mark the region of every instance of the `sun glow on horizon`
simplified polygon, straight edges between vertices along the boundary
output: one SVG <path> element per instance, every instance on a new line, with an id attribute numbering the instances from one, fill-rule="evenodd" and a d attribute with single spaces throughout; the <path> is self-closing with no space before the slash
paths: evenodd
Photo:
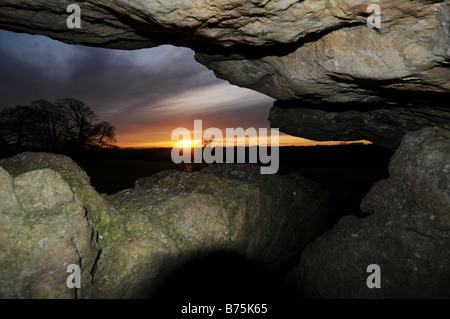
<path id="1" fill-rule="evenodd" d="M 182 148 L 187 148 L 202 147 L 202 142 L 190 139 L 175 141 L 168 141 L 164 140 L 152 142 L 137 141 L 134 138 L 130 140 L 126 139 L 119 141 L 118 146 L 122 148 L 171 148 L 175 147 Z M 335 145 L 362 144 L 372 144 L 371 142 L 366 140 L 350 141 L 317 141 L 281 134 L 280 133 L 279 142 L 279 147 L 288 146 L 313 146 L 326 145 L 330 146 Z M 220 146 L 227 147 L 226 141 L 218 140 L 214 140 L 210 145 L 211 147 Z M 249 141 L 241 141 L 237 139 L 235 146 L 249 146 Z M 270 136 L 268 143 L 270 147 Z M 255 145 L 258 145 L 257 141 Z"/>
<path id="2" fill-rule="evenodd" d="M 191 140 L 183 140 L 177 144 L 184 148 L 189 148 L 194 146 L 194 142 Z"/>
<path id="3" fill-rule="evenodd" d="M 194 147 L 199 143 L 195 141 L 190 139 L 184 139 L 186 140 L 175 141 L 177 142 L 173 143 L 172 144 L 173 147 L 186 148 L 192 148 Z M 170 143 L 166 143 L 164 144 L 168 144 Z"/>

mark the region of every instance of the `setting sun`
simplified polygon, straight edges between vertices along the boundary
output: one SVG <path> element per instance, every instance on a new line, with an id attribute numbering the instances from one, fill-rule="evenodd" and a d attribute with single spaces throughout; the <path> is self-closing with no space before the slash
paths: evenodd
<path id="1" fill-rule="evenodd" d="M 180 146 L 184 148 L 188 148 L 193 147 L 193 143 L 194 144 L 192 140 L 183 140 L 177 143 Z"/>

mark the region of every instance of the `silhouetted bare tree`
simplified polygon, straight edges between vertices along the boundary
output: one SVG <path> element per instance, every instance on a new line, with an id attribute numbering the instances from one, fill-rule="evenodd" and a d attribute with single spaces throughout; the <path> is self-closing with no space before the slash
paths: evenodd
<path id="1" fill-rule="evenodd" d="M 95 125 L 93 124 L 97 117 L 95 113 L 91 108 L 80 101 L 72 98 L 66 98 L 57 100 L 56 105 L 60 106 L 66 110 L 68 123 L 68 131 L 70 139 L 76 147 L 76 148 L 80 150 L 86 148 L 90 143 L 95 136 Z"/>
<path id="2" fill-rule="evenodd" d="M 109 122 L 103 121 L 100 123 L 96 124 L 94 128 L 95 138 L 93 142 L 93 146 L 97 148 L 103 147 L 107 147 L 112 146 L 115 142 L 116 144 L 115 133 L 115 127 L 110 124 Z"/>
<path id="3" fill-rule="evenodd" d="M 30 118 L 31 108 L 28 106 L 17 106 L 13 108 L 7 108 L 3 110 L 0 114 L 0 129 L 1 139 L 3 143 L 7 145 L 16 151 L 20 151 L 23 146 L 28 146 L 31 144 L 30 133 L 29 128 L 32 122 Z"/>
<path id="4" fill-rule="evenodd" d="M 30 139 L 32 140 L 32 144 L 36 146 L 40 146 L 40 148 L 56 152 L 61 150 L 67 144 L 67 128 L 66 124 L 67 120 L 67 114 L 63 108 L 57 105 L 51 103 L 45 100 L 38 100 L 33 102 L 32 102 L 30 110 L 30 118 L 34 120 L 30 124 L 29 130 L 30 132 Z"/>
<path id="5" fill-rule="evenodd" d="M 17 106 L 13 108 L 4 109 L 0 114 L 0 144 L 16 151 L 20 151 L 23 147 L 29 147 L 49 151 L 59 152 L 62 151 L 109 147 L 115 143 L 115 128 L 107 121 L 97 122 L 98 115 L 88 106 L 81 101 L 71 98 L 58 99 L 55 104 L 44 100 L 33 101 L 30 106 Z"/>

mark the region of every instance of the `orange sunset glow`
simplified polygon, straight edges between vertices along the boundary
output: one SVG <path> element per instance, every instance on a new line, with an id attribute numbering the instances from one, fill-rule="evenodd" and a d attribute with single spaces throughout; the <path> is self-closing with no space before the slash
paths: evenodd
<path id="1" fill-rule="evenodd" d="M 146 141 L 140 141 L 139 139 L 135 139 L 131 135 L 128 140 L 126 137 L 122 140 L 121 139 L 120 147 L 133 148 L 171 148 L 175 146 L 178 147 L 192 147 L 196 146 L 201 145 L 201 141 L 186 140 L 178 141 L 170 141 L 170 132 L 168 132 L 167 135 L 169 139 L 166 140 L 162 139 L 159 141 L 154 141 L 150 142 Z M 280 133 L 279 142 L 279 146 L 305 146 L 328 145 L 338 145 L 355 144 L 359 143 L 364 144 L 373 144 L 369 141 L 364 140 L 352 141 L 315 141 L 296 137 Z M 250 142 L 251 141 L 246 140 L 245 144 L 238 141 L 235 145 L 241 145 L 258 144 L 254 141 Z M 211 146 L 215 145 L 214 141 Z M 225 142 L 222 144 L 225 145 Z"/>

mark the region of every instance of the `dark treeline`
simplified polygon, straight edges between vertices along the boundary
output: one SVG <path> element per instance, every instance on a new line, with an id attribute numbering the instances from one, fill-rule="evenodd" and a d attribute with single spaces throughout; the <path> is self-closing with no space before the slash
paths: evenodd
<path id="1" fill-rule="evenodd" d="M 53 103 L 43 100 L 34 101 L 28 106 L 17 106 L 5 109 L 0 112 L 0 152 L 5 153 L 16 153 L 28 150 L 61 153 L 75 153 L 86 150 L 112 147 L 115 142 L 115 128 L 107 121 L 99 121 L 96 113 L 81 101 L 71 98 L 62 98 Z"/>

